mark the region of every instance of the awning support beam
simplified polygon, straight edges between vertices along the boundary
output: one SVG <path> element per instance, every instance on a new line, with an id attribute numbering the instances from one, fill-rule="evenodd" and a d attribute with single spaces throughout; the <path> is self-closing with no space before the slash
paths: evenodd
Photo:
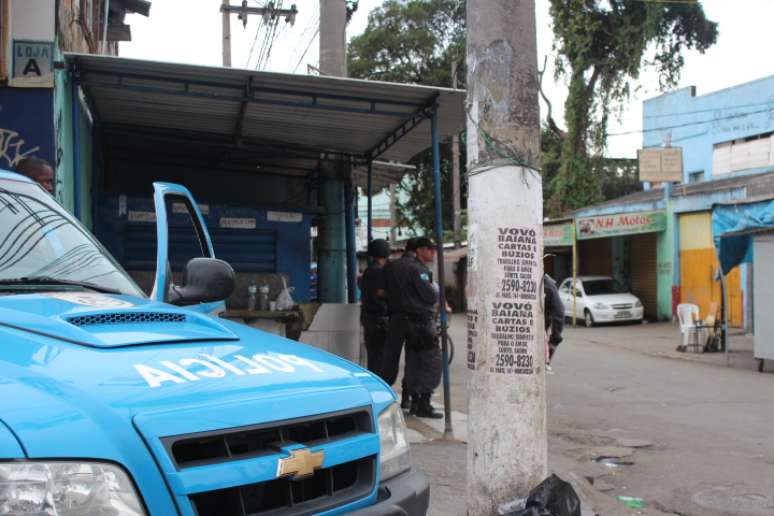
<path id="1" fill-rule="evenodd" d="M 437 108 L 430 107 L 436 105 L 437 95 L 434 95 L 428 103 L 428 104 L 418 109 L 412 113 L 399 125 L 379 142 L 367 153 L 369 160 L 373 161 L 415 128 L 426 119 L 432 117 L 433 110 Z"/>
<path id="2" fill-rule="evenodd" d="M 446 307 L 443 229 L 441 187 L 440 150 L 437 110 L 438 106 L 434 102 L 431 112 L 431 118 L 433 177 L 435 220 L 437 255 L 437 266 L 438 274 L 437 281 L 439 288 L 439 305 L 441 328 L 442 361 L 444 403 L 444 417 L 445 421 L 444 436 L 449 438 L 453 436 L 451 413 L 450 384 L 450 375 L 448 359 L 449 354 L 448 345 L 448 325 Z"/>
<path id="3" fill-rule="evenodd" d="M 373 161 L 368 161 L 367 178 L 367 242 L 370 243 L 373 239 L 373 169 Z"/>

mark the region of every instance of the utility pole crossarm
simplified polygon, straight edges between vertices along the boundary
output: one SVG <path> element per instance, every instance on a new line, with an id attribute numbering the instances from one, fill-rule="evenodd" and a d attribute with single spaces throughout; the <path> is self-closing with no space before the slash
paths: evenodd
<path id="1" fill-rule="evenodd" d="M 273 17 L 283 17 L 288 18 L 288 22 L 293 23 L 295 17 L 298 13 L 297 5 L 292 5 L 290 9 L 276 9 L 270 6 L 266 7 L 253 7 L 229 5 L 223 4 L 220 8 L 220 12 L 226 12 L 247 15 L 256 15 L 263 16 L 267 15 Z"/>

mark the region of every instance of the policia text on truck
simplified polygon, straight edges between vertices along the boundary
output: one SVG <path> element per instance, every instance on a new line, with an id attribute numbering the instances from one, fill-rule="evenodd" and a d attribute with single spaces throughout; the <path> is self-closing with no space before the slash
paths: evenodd
<path id="1" fill-rule="evenodd" d="M 393 392 L 377 377 L 355 365 L 325 352 L 213 316 L 233 288 L 233 269 L 215 257 L 207 229 L 193 199 L 183 186 L 155 183 L 157 238 L 157 271 L 151 296 L 147 298 L 102 246 L 41 187 L 16 173 L 0 172 L 0 400 L 0 514 L 71 515 L 183 515 L 338 514 L 423 515 L 428 508 L 428 480 L 412 467 L 402 414 Z M 186 206 L 202 251 L 186 264 L 180 284 L 174 284 L 168 266 L 168 221 L 173 203 Z"/>

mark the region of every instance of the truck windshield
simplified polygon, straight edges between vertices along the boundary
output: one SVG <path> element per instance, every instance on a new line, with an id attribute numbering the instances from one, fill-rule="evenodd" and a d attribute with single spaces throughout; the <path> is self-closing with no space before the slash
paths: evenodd
<path id="1" fill-rule="evenodd" d="M 104 249 L 50 196 L 36 184 L 0 178 L 0 288 L 7 290 L 16 286 L 37 289 L 56 289 L 70 290 L 78 288 L 143 296 L 142 292 Z"/>
<path id="2" fill-rule="evenodd" d="M 619 282 L 611 278 L 605 279 L 589 280 L 583 281 L 583 288 L 588 296 L 602 295 L 626 293 L 627 291 L 625 287 Z"/>

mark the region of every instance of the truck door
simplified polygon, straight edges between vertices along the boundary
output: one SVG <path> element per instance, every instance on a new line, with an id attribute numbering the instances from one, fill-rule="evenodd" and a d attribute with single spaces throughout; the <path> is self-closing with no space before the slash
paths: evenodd
<path id="1" fill-rule="evenodd" d="M 156 273 L 151 298 L 160 302 L 169 302 L 169 287 L 176 282 L 180 282 L 185 264 L 194 257 L 215 258 L 213 246 L 203 217 L 191 193 L 183 186 L 171 183 L 155 182 L 154 187 L 154 199 L 157 229 L 157 244 Z M 225 301 L 192 304 L 186 308 L 202 312 L 215 314 L 225 309 Z"/>

